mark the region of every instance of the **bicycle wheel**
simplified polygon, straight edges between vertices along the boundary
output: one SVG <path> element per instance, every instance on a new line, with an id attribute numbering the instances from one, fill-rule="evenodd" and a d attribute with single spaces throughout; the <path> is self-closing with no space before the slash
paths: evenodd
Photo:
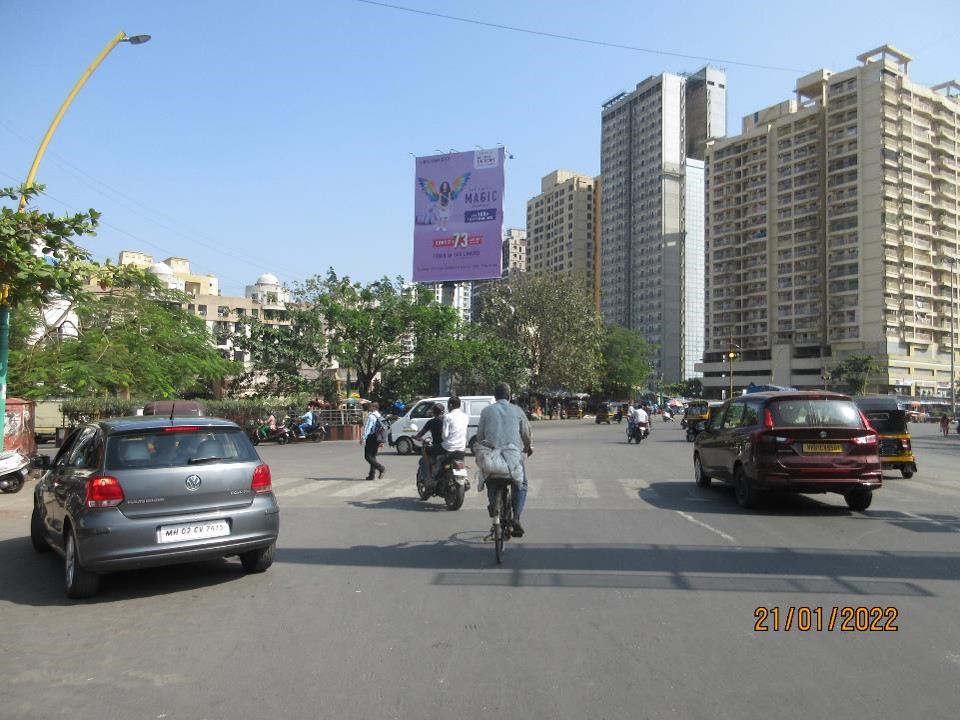
<path id="1" fill-rule="evenodd" d="M 498 565 L 502 563 L 504 548 L 504 523 L 505 519 L 502 511 L 503 505 L 503 499 L 505 495 L 505 491 L 502 487 L 497 489 L 494 505 L 496 512 L 496 516 L 494 519 L 494 536 L 496 557 Z"/>

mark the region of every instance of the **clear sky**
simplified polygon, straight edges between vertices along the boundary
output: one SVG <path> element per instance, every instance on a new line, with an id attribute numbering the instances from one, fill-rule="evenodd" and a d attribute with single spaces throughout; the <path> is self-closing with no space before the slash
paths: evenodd
<path id="1" fill-rule="evenodd" d="M 48 123 L 81 73 L 117 31 L 154 36 L 147 45 L 118 45 L 80 93 L 54 137 L 36 180 L 48 186 L 41 208 L 61 212 L 93 207 L 103 212 L 103 227 L 84 244 L 101 260 L 126 249 L 190 258 L 195 272 L 218 274 L 223 294 L 237 294 L 267 270 L 289 283 L 333 269 L 365 283 L 381 276 L 411 275 L 415 155 L 504 144 L 515 157 L 507 164 L 506 226 L 524 227 L 526 200 L 540 192 L 540 178 L 557 168 L 598 175 L 601 103 L 659 72 L 694 72 L 709 61 L 728 73 L 728 131 L 739 132 L 741 116 L 791 97 L 796 77 L 822 67 L 839 71 L 856 65 L 856 55 L 889 42 L 915 57 L 910 76 L 928 85 L 960 77 L 956 35 L 960 22 L 960 3 L 923 1 L 685 2 L 526 0 L 471 2 L 396 0 L 394 5 L 486 23 L 660 52 L 644 52 L 468 23 L 351 0 L 103 0 L 0 1 L 0 52 L 5 80 L 0 98 L 0 185 L 22 183 Z"/>

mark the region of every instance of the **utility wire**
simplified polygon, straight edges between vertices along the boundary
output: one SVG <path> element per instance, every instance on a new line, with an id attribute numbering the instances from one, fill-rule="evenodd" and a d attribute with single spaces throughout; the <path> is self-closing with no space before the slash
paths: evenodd
<path id="1" fill-rule="evenodd" d="M 805 71 L 792 68 L 729 60 L 628 45 L 530 29 L 460 17 L 370 0 L 354 0 L 357 2 L 369 5 L 481 26 L 580 43 L 657 55 L 676 57 L 701 61 L 723 65 L 728 65 L 793 73 L 801 73 Z"/>

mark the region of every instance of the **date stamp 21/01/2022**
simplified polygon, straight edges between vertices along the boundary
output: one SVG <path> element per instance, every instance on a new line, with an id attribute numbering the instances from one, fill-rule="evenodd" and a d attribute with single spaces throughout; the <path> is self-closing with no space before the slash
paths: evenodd
<path id="1" fill-rule="evenodd" d="M 805 606 L 789 606 L 785 608 L 760 606 L 754 609 L 754 631 L 759 632 L 781 631 L 820 632 L 837 630 L 841 632 L 895 632 L 899 630 L 896 622 L 899 616 L 899 610 L 894 607 L 839 606 L 829 607 Z"/>

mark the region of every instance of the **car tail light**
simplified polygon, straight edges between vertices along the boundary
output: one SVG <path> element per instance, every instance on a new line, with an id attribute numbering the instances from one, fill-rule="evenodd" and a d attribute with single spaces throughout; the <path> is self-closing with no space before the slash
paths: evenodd
<path id="1" fill-rule="evenodd" d="M 98 475 L 88 479 L 86 485 L 86 494 L 85 503 L 88 508 L 107 507 L 114 507 L 123 502 L 125 498 L 123 490 L 118 479 L 112 476 Z"/>
<path id="2" fill-rule="evenodd" d="M 251 486 L 252 493 L 266 493 L 272 491 L 272 478 L 269 466 L 265 464 L 257 465 L 254 471 Z"/>
<path id="3" fill-rule="evenodd" d="M 872 426 L 869 420 L 863 412 L 862 409 L 859 414 L 863 423 L 865 428 L 869 431 L 875 433 L 876 431 Z"/>
<path id="4" fill-rule="evenodd" d="M 876 445 L 878 441 L 878 436 L 875 434 L 868 434 L 868 435 L 851 438 L 852 442 L 858 445 Z"/>
<path id="5" fill-rule="evenodd" d="M 763 420 L 763 426 L 769 430 L 773 430 L 774 424 L 771 409 L 768 407 L 764 409 Z"/>

